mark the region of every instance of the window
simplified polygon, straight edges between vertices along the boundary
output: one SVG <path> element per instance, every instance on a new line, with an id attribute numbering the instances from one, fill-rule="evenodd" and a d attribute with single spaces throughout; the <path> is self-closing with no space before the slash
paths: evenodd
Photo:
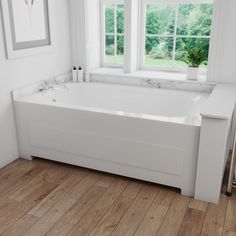
<path id="1" fill-rule="evenodd" d="M 186 60 L 186 53 L 189 48 L 201 48 L 205 59 L 200 66 L 203 69 L 207 67 L 210 36 L 212 16 L 213 6 L 212 2 L 208 0 L 170 0 L 166 1 L 158 0 L 143 0 L 143 22 L 141 40 L 142 53 L 141 54 L 141 68 L 160 68 L 180 70 L 187 67 Z"/>
<path id="2" fill-rule="evenodd" d="M 102 64 L 108 66 L 121 66 L 124 62 L 124 5 L 122 2 L 118 2 L 114 0 L 112 1 L 108 1 L 104 0 L 102 8 L 102 44 L 102 52 L 101 54 Z"/>
<path id="3" fill-rule="evenodd" d="M 206 72 L 208 61 L 208 55 L 212 22 L 213 4 L 213 0 L 137 0 L 137 4 L 126 4 L 127 10 L 127 24 L 126 29 L 130 31 L 125 36 L 129 37 L 131 31 L 135 33 L 134 37 L 137 37 L 137 41 L 133 48 L 126 48 L 128 52 L 135 56 L 131 57 L 132 65 L 136 64 L 139 69 L 155 69 L 160 70 L 185 71 L 189 63 L 186 60 L 189 52 L 193 49 L 200 49 L 202 58 L 200 66 L 200 72 Z M 125 9 L 124 0 L 101 0 L 101 65 L 107 67 L 122 67 L 124 64 L 124 13 Z M 138 56 L 133 53 L 139 45 Z M 132 29 L 139 29 L 138 32 Z M 126 47 L 130 47 L 127 42 Z M 195 55 L 201 55 L 196 52 Z M 137 63 L 134 58 L 137 58 Z"/>

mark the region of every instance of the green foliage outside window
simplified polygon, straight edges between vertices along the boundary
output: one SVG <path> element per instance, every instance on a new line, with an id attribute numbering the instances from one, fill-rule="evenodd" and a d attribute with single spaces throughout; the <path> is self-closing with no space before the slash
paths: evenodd
<path id="1" fill-rule="evenodd" d="M 112 5 L 107 5 L 105 9 L 105 29 L 106 33 L 111 34 L 113 35 L 106 35 L 105 44 L 106 42 L 106 55 L 114 55 L 115 49 L 115 44 L 114 46 L 115 40 L 115 31 L 117 35 L 118 34 L 116 39 L 117 45 L 117 55 L 125 53 L 124 52 L 124 35 L 123 37 L 124 31 L 124 6 L 122 5 L 116 5 L 118 6 Z M 115 30 L 115 14 L 117 18 L 116 22 L 117 24 Z"/>
<path id="2" fill-rule="evenodd" d="M 146 24 L 146 34 L 149 35 L 172 35 L 174 34 L 175 12 L 175 7 L 172 5 L 165 5 L 161 4 L 163 5 L 148 5 L 147 9 Z M 146 53 L 149 54 L 153 49 L 153 47 L 157 47 L 158 44 L 161 43 L 163 48 L 168 48 L 169 54 L 170 55 L 172 54 L 173 44 L 173 39 L 171 38 L 166 38 L 165 46 L 163 45 L 163 41 L 161 38 L 153 37 L 147 37 L 146 40 Z"/>
<path id="3" fill-rule="evenodd" d="M 189 35 L 206 36 L 210 36 L 211 27 L 212 19 L 212 13 L 213 9 L 212 4 L 183 4 L 185 5 L 180 5 L 179 9 L 177 34 L 180 35 Z"/>
<path id="4" fill-rule="evenodd" d="M 184 66 L 184 63 L 179 63 L 176 61 L 185 61 L 185 57 L 187 50 L 186 43 L 191 49 L 201 44 L 201 48 L 208 57 L 209 45 L 209 39 L 211 27 L 212 13 L 212 4 L 182 4 L 178 5 L 172 4 L 155 4 L 151 5 L 147 5 L 146 18 L 146 32 L 145 42 L 146 60 L 146 64 L 150 64 L 154 65 L 159 63 L 163 64 L 163 60 L 167 66 L 172 66 L 173 62 L 173 53 L 174 55 L 176 65 Z M 178 13 L 176 35 L 176 43 L 174 44 L 175 27 L 176 13 Z M 202 62 L 205 66 L 207 63 L 207 59 Z"/>

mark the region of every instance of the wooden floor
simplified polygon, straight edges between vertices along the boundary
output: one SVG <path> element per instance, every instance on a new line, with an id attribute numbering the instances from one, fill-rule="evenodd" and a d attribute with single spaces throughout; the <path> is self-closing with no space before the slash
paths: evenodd
<path id="1" fill-rule="evenodd" d="M 236 194 L 229 198 L 222 194 L 219 205 L 210 204 L 182 196 L 174 189 L 121 177 L 67 165 L 37 159 L 33 161 L 18 160 L 0 170 L 0 235 L 8 236 L 23 235 L 70 235 L 83 236 L 90 235 L 97 236 L 116 235 L 125 236 L 147 236 L 158 235 L 162 236 L 183 235 L 189 236 L 194 235 L 215 236 L 222 235 L 229 236 L 236 235 Z"/>

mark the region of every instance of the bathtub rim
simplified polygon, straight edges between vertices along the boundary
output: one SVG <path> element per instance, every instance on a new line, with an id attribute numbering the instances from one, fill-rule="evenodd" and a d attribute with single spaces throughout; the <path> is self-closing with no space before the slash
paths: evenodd
<path id="1" fill-rule="evenodd" d="M 75 110 L 88 112 L 92 112 L 110 115 L 118 116 L 137 119 L 144 119 L 152 121 L 156 121 L 168 123 L 172 123 L 182 125 L 190 126 L 201 127 L 201 121 L 202 119 L 199 112 L 199 118 L 198 122 L 186 122 L 183 120 L 178 120 L 178 117 L 172 117 L 172 118 L 177 120 L 175 120 L 167 119 L 171 117 L 157 116 L 155 115 L 142 114 L 127 112 L 117 110 L 110 110 L 99 108 L 87 106 L 68 104 L 61 103 L 45 102 L 41 102 L 25 101 L 25 98 L 17 98 L 19 99 L 14 99 L 14 103 L 21 103 L 32 105 L 46 106 L 54 108 L 59 108 L 71 110 L 71 109 Z"/>
<path id="2" fill-rule="evenodd" d="M 183 125 L 187 125 L 201 127 L 202 118 L 201 113 L 199 108 L 198 114 L 194 115 L 195 119 L 189 121 L 185 121 L 191 116 L 165 116 L 146 114 L 131 112 L 127 112 L 120 110 L 102 108 L 90 106 L 69 103 L 57 102 L 52 102 L 52 99 L 45 101 L 46 100 L 40 101 L 40 97 L 37 101 L 31 101 L 30 97 L 38 94 L 43 96 L 47 96 L 47 93 L 52 92 L 56 94 L 58 90 L 63 90 L 64 88 L 49 89 L 49 90 L 43 92 L 39 92 L 38 89 L 40 83 L 36 83 L 28 86 L 26 86 L 20 89 L 16 89 L 12 91 L 12 96 L 13 102 L 19 102 L 31 104 L 43 105 L 53 107 L 58 107 L 66 109 L 84 110 L 84 111 L 100 113 L 104 114 L 115 115 L 134 118 L 141 119 L 145 119 L 149 120 L 166 122 L 179 124 Z M 141 86 L 130 85 L 124 84 L 117 84 L 96 82 L 92 82 L 89 83 L 101 85 L 105 84 L 110 86 L 121 87 L 132 87 L 146 89 L 157 90 L 163 90 L 173 92 L 195 93 L 204 95 L 208 95 L 207 101 L 212 94 L 208 92 L 183 90 L 166 88 L 157 88 Z M 76 83 L 66 82 L 65 84 L 69 86 L 77 85 L 82 84 L 89 84 L 87 83 Z"/>

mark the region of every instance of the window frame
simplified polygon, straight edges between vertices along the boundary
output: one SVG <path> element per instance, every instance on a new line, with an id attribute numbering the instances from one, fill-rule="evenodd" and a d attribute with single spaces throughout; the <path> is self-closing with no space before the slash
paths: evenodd
<path id="1" fill-rule="evenodd" d="M 105 20 L 105 5 L 125 5 L 124 0 L 101 0 L 100 3 L 100 41 L 101 41 L 100 45 L 101 51 L 100 56 L 101 66 L 104 67 L 119 68 L 123 68 L 124 66 L 124 62 L 123 64 L 113 63 L 107 63 L 105 60 L 106 54 L 105 49 L 106 39 L 106 35 L 110 35 L 113 36 L 114 34 L 114 44 L 116 44 L 115 52 L 117 49 L 117 36 L 121 36 L 125 37 L 125 31 L 122 35 L 122 33 L 117 33 L 117 24 L 116 12 L 114 18 L 115 18 L 114 29 L 114 33 L 106 33 Z M 125 25 L 124 27 L 124 32 L 125 30 Z M 125 43 L 124 46 L 125 48 Z M 125 53 L 124 56 L 125 58 Z"/>
<path id="2" fill-rule="evenodd" d="M 140 29 L 139 38 L 140 46 L 139 44 L 140 49 L 139 60 L 139 70 L 160 71 L 186 73 L 187 69 L 187 67 L 169 67 L 154 65 L 146 65 L 145 62 L 145 48 L 146 36 L 148 36 L 148 34 L 146 34 L 146 6 L 149 4 L 172 4 L 176 5 L 181 4 L 202 4 L 207 3 L 214 4 L 214 0 L 141 0 L 140 13 Z M 197 36 L 189 35 L 177 35 L 178 19 L 178 10 L 176 10 L 175 18 L 174 33 L 175 34 L 169 35 L 152 35 L 150 36 L 157 37 L 169 37 L 173 38 L 173 60 L 176 52 L 176 44 L 177 38 L 206 38 L 211 39 L 211 35 L 207 36 Z M 199 68 L 199 72 L 202 74 L 206 74 L 207 72 L 207 68 Z"/>

